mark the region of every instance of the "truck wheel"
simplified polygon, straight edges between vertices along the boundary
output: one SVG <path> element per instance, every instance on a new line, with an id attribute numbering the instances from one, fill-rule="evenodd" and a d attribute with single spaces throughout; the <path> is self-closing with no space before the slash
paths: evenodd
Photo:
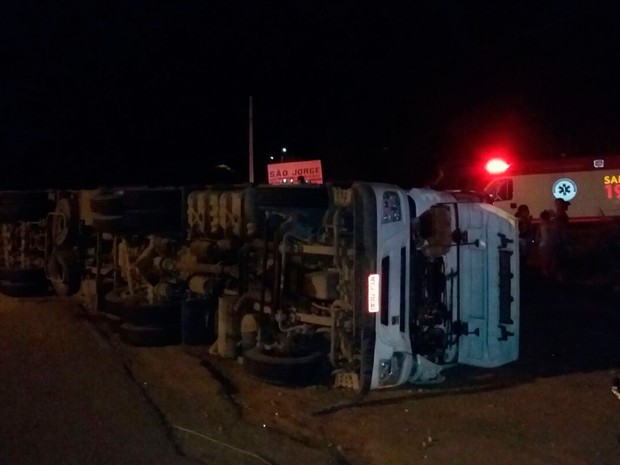
<path id="1" fill-rule="evenodd" d="M 124 209 L 123 204 L 123 196 L 119 193 L 110 193 L 108 194 L 100 194 L 93 196 L 90 200 L 90 207 L 92 212 L 101 215 L 112 216 L 121 215 Z"/>
<path id="2" fill-rule="evenodd" d="M 121 306 L 117 314 L 127 323 L 138 326 L 149 326 L 176 329 L 181 327 L 181 304 L 177 302 L 145 305 L 133 305 Z"/>
<path id="3" fill-rule="evenodd" d="M 3 267 L 0 270 L 0 280 L 16 283 L 31 282 L 47 283 L 44 268 L 15 269 Z"/>
<path id="4" fill-rule="evenodd" d="M 52 227 L 51 229 L 53 241 L 56 246 L 61 247 L 73 244 L 78 234 L 79 221 L 77 207 L 74 202 L 67 198 L 58 199 L 52 220 Z"/>
<path id="5" fill-rule="evenodd" d="M 102 303 L 102 311 L 118 316 L 122 312 L 122 308 L 124 305 L 124 300 L 120 295 L 117 290 L 112 289 L 105 294 Z"/>
<path id="6" fill-rule="evenodd" d="M 120 316 L 125 312 L 127 308 L 135 307 L 138 303 L 138 299 L 129 297 L 122 297 L 118 289 L 113 289 L 105 293 L 102 304 L 102 310 L 106 312 L 114 314 Z"/>
<path id="7" fill-rule="evenodd" d="M 45 275 L 44 268 L 18 269 L 0 268 L 0 293 L 10 296 L 17 297 L 31 297 L 49 295 L 49 282 Z"/>
<path id="8" fill-rule="evenodd" d="M 57 296 L 64 297 L 76 294 L 79 290 L 81 285 L 81 271 L 78 256 L 73 250 L 57 250 L 52 253 L 48 259 L 47 268 L 49 279 Z"/>
<path id="9" fill-rule="evenodd" d="M 38 297 L 48 295 L 49 291 L 48 283 L 36 281 L 30 282 L 20 282 L 0 281 L 0 293 L 13 297 Z"/>
<path id="10" fill-rule="evenodd" d="M 251 376 L 268 383 L 277 385 L 295 387 L 301 387 L 318 384 L 322 382 L 323 365 L 325 361 L 323 355 L 319 352 L 315 352 L 303 357 L 277 357 L 268 355 L 262 352 L 257 348 L 252 348 L 244 353 L 243 358 L 243 366 L 244 372 Z"/>
<path id="11" fill-rule="evenodd" d="M 176 345 L 180 343 L 181 339 L 180 330 L 165 328 L 133 325 L 128 323 L 120 324 L 119 333 L 121 341 L 129 345 L 141 347 L 159 347 L 169 345 Z"/>

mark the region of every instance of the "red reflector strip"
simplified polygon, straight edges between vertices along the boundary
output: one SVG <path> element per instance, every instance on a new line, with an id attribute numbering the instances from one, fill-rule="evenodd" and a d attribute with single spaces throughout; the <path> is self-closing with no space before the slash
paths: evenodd
<path id="1" fill-rule="evenodd" d="M 368 311 L 371 313 L 376 313 L 380 311 L 380 281 L 379 274 L 371 274 L 368 278 Z"/>

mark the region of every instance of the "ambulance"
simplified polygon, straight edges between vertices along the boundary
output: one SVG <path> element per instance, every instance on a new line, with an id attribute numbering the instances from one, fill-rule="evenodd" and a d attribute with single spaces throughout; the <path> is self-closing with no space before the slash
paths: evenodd
<path id="1" fill-rule="evenodd" d="M 564 157 L 555 159 L 535 160 L 511 163 L 500 159 L 489 160 L 486 165 L 486 172 L 482 185 L 482 190 L 489 195 L 494 205 L 514 215 L 520 204 L 527 204 L 536 222 L 542 211 L 554 209 L 554 199 L 560 198 L 570 202 L 569 213 L 571 223 L 586 223 L 606 221 L 620 216 L 620 156 L 594 156 L 574 158 Z"/>

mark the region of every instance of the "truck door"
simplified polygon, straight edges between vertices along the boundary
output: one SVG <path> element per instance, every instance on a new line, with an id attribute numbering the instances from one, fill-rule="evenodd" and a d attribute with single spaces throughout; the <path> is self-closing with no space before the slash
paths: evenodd
<path id="1" fill-rule="evenodd" d="M 518 232 L 515 218 L 495 206 L 476 203 L 460 203 L 454 205 L 457 231 L 455 252 L 457 256 L 458 270 L 458 278 L 453 285 L 457 286 L 457 326 L 460 333 L 458 363 L 482 367 L 497 367 L 518 359 L 519 345 L 519 275 Z"/>
<path id="2" fill-rule="evenodd" d="M 408 379 L 413 362 L 408 322 L 409 308 L 410 215 L 406 193 L 396 187 L 375 185 L 374 189 L 377 206 L 377 249 L 376 253 L 377 277 L 379 288 L 379 305 L 376 309 L 375 329 L 376 333 L 372 387 L 386 387 L 404 383 Z"/>

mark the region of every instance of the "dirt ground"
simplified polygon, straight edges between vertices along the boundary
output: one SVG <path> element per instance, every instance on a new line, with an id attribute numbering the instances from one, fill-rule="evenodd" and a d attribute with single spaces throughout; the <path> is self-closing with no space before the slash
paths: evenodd
<path id="1" fill-rule="evenodd" d="M 438 465 L 616 465 L 620 464 L 620 402 L 611 392 L 612 371 L 620 365 L 620 313 L 616 301 L 620 298 L 606 282 L 573 279 L 560 285 L 546 281 L 531 269 L 522 281 L 520 361 L 494 370 L 455 367 L 445 371 L 446 381 L 439 385 L 407 385 L 400 388 L 373 392 L 361 398 L 349 391 L 325 387 L 287 388 L 270 385 L 246 376 L 239 362 L 210 355 L 207 347 L 182 345 L 159 348 L 141 348 L 125 346 L 99 323 L 103 333 L 124 358 L 128 370 L 160 413 L 172 436 L 186 453 L 210 464 L 244 464 L 313 465 L 326 464 L 381 465 L 429 464 Z"/>

